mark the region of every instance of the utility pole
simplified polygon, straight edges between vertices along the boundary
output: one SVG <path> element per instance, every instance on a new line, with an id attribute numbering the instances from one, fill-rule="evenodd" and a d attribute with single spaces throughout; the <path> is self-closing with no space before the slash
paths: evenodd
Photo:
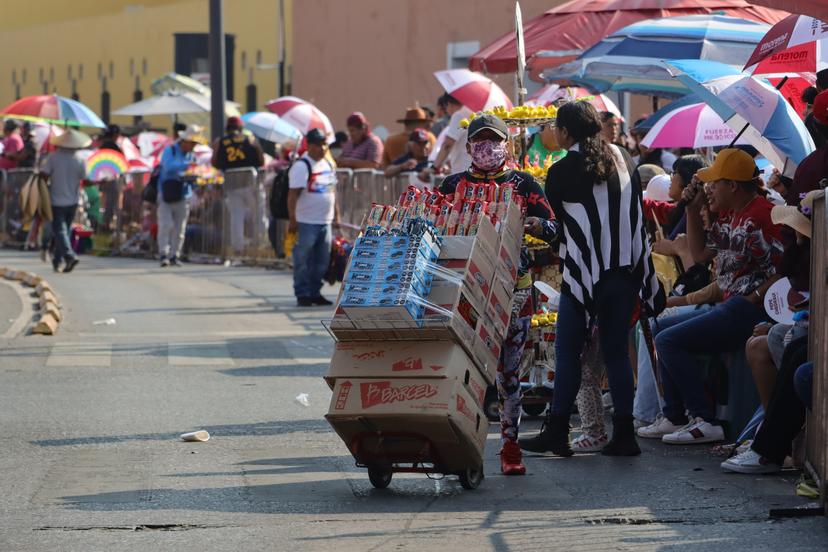
<path id="1" fill-rule="evenodd" d="M 285 25 L 285 0 L 279 0 L 279 89 L 279 97 L 284 96 L 286 91 L 285 84 L 285 59 L 287 56 L 287 50 L 285 42 L 285 29 L 288 25 Z"/>
<path id="2" fill-rule="evenodd" d="M 224 109 L 226 96 L 225 63 L 225 41 L 223 21 L 223 0 L 210 0 L 209 7 L 209 47 L 208 51 L 210 64 L 211 110 L 211 139 L 214 140 L 222 135 L 225 119 Z"/>

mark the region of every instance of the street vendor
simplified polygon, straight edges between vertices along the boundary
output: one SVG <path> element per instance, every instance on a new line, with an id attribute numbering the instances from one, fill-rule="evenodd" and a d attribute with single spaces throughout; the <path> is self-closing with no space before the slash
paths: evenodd
<path id="1" fill-rule="evenodd" d="M 472 160 L 469 170 L 451 175 L 444 180 L 440 191 L 445 194 L 453 194 L 460 183 L 468 182 L 472 184 L 491 183 L 500 185 L 512 183 L 516 193 L 525 198 L 527 222 L 533 225 L 543 239 L 549 240 L 553 239 L 552 211 L 541 186 L 530 174 L 508 168 L 508 128 L 504 121 L 494 115 L 484 114 L 474 118 L 467 129 L 468 137 L 466 149 Z M 527 272 L 526 263 L 522 261 L 508 330 L 496 378 L 496 383 L 501 404 L 500 412 L 501 428 L 501 469 L 505 475 L 523 475 L 525 471 L 521 451 L 517 443 L 521 406 L 521 390 L 519 376 L 519 369 L 524 348 L 528 336 L 533 309 L 531 293 L 531 280 Z"/>

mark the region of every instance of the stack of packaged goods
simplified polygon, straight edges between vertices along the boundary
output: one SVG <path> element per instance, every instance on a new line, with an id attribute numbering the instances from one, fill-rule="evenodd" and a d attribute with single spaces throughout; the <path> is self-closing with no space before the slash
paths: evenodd
<path id="1" fill-rule="evenodd" d="M 326 380 L 334 393 L 327 418 L 361 465 L 371 466 L 429 462 L 437 473 L 459 473 L 466 469 L 482 467 L 488 422 L 482 410 L 487 386 L 493 383 L 508 325 L 522 237 L 523 217 L 520 205 L 509 186 L 468 186 L 447 197 L 436 191 L 409 189 L 395 206 L 374 206 L 366 219 L 362 237 L 356 240 L 330 329 L 337 342 Z"/>

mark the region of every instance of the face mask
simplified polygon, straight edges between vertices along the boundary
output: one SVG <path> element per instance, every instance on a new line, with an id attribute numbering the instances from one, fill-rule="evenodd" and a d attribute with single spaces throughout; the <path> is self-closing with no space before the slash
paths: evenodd
<path id="1" fill-rule="evenodd" d="M 505 163 L 507 154 L 507 145 L 505 141 L 498 142 L 485 140 L 477 142 L 471 142 L 470 145 L 472 161 L 474 166 L 484 171 L 490 171 L 499 168 Z"/>

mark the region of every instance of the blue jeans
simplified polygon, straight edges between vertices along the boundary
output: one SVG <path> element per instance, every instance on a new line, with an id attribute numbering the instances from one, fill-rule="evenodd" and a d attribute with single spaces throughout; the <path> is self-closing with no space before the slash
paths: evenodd
<path id="1" fill-rule="evenodd" d="M 618 416 L 632 416 L 634 394 L 632 369 L 629 356 L 628 341 L 632 312 L 637 301 L 639 287 L 633 275 L 623 268 L 604 274 L 595 287 L 595 314 L 598 320 L 599 341 L 607 371 L 615 412 Z M 556 416 L 569 416 L 581 384 L 581 356 L 587 339 L 587 315 L 583 306 L 569 294 L 563 293 L 560 300 L 556 336 L 556 362 L 555 389 L 551 411 Z"/>
<path id="2" fill-rule="evenodd" d="M 62 261 L 68 261 L 76 257 L 71 245 L 71 227 L 77 208 L 76 204 L 71 206 L 52 206 L 53 215 L 52 226 L 55 242 L 55 252 L 53 258 L 53 264 L 57 265 Z"/>
<path id="3" fill-rule="evenodd" d="M 316 224 L 298 223 L 298 232 L 297 241 L 293 249 L 294 292 L 297 299 L 319 297 L 323 278 L 329 267 L 332 237 L 331 224 Z"/>
<path id="4" fill-rule="evenodd" d="M 733 296 L 704 313 L 660 331 L 655 340 L 665 404 L 663 410 L 664 415 L 674 424 L 686 424 L 685 410 L 693 417 L 700 417 L 707 421 L 714 420 L 714 409 L 707 397 L 694 355 L 723 353 L 743 349 L 747 340 L 752 334 L 754 326 L 765 319 L 764 310 L 743 296 Z"/>
<path id="5" fill-rule="evenodd" d="M 813 362 L 808 362 L 798 367 L 794 375 L 794 387 L 799 398 L 809 411 L 812 407 L 813 370 Z"/>

